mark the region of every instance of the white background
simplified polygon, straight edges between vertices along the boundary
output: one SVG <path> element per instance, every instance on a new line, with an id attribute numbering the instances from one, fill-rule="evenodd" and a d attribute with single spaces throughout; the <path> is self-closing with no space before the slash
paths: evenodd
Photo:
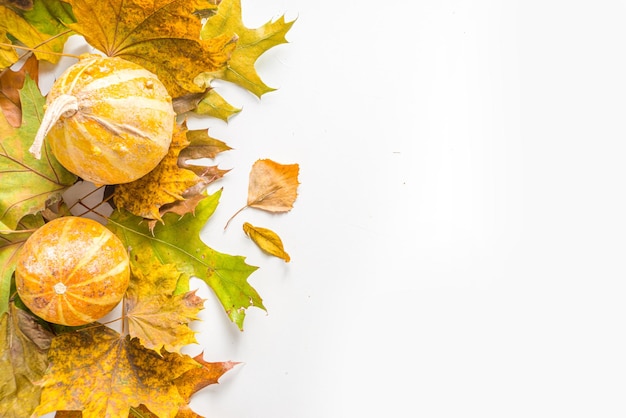
<path id="1" fill-rule="evenodd" d="M 243 0 L 244 20 L 252 28 L 283 14 L 297 21 L 288 35 L 289 44 L 276 47 L 258 60 L 257 69 L 267 83 L 279 89 L 259 99 L 231 85 L 215 84 L 220 92 L 243 111 L 229 122 L 191 120 L 191 126 L 208 126 L 210 133 L 236 149 L 217 158 L 221 167 L 233 169 L 217 187 L 224 187 L 221 204 L 203 234 L 204 241 L 217 251 L 246 256 L 248 263 L 261 267 L 250 278 L 269 311 L 249 308 L 243 333 L 230 323 L 213 296 L 204 289 L 207 300 L 202 322 L 195 324 L 200 344 L 187 351 L 194 354 L 204 350 L 206 360 L 244 362 L 194 398 L 192 405 L 201 414 L 215 418 L 474 417 L 626 417 L 625 265 L 626 93 L 626 4 L 622 1 L 458 1 L 316 2 L 300 0 Z M 250 208 L 241 213 L 224 232 L 224 223 L 246 200 L 248 170 L 258 157 L 301 166 L 299 196 L 291 213 L 273 216 Z M 279 232 L 293 260 L 289 263 L 263 255 L 240 231 L 244 220 Z"/>

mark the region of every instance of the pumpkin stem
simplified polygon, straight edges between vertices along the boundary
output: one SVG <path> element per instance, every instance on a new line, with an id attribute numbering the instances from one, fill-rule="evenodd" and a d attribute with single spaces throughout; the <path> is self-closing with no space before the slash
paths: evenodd
<path id="1" fill-rule="evenodd" d="M 75 96 L 63 94 L 50 103 L 45 112 L 43 118 L 32 145 L 29 149 L 29 151 L 35 158 L 40 159 L 44 139 L 54 124 L 62 117 L 70 117 L 78 111 L 78 102 Z"/>

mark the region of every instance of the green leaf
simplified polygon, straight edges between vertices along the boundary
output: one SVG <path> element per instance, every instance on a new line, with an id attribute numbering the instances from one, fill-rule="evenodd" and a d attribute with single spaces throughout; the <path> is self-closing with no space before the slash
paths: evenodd
<path id="1" fill-rule="evenodd" d="M 233 116 L 241 111 L 241 108 L 237 108 L 228 103 L 226 100 L 213 89 L 209 90 L 198 104 L 194 113 L 215 117 L 224 121 L 228 121 Z"/>
<path id="2" fill-rule="evenodd" d="M 238 38 L 236 48 L 232 53 L 226 69 L 218 74 L 214 74 L 216 78 L 232 82 L 243 87 L 259 97 L 268 92 L 275 90 L 265 84 L 257 73 L 255 67 L 256 60 L 265 52 L 273 47 L 287 42 L 285 36 L 295 21 L 286 22 L 283 15 L 275 21 L 271 21 L 256 29 L 250 29 L 243 25 L 240 0 L 222 0 L 219 5 L 217 13 L 208 19 L 201 32 L 201 39 L 210 39 L 225 34 L 235 34 Z"/>
<path id="3" fill-rule="evenodd" d="M 23 114 L 21 126 L 17 129 L 12 127 L 3 116 L 0 116 L 0 230 L 15 230 L 20 219 L 29 214 L 34 214 L 44 209 L 50 204 L 58 201 L 65 190 L 76 182 L 77 177 L 62 167 L 54 157 L 47 146 L 43 150 L 42 158 L 38 160 L 29 153 L 28 149 L 33 141 L 42 118 L 43 112 L 44 99 L 33 80 L 27 77 L 20 93 Z"/>
<path id="4" fill-rule="evenodd" d="M 244 257 L 227 255 L 216 251 L 207 246 L 200 238 L 200 232 L 217 207 L 221 193 L 219 191 L 201 200 L 195 210 L 195 215 L 187 214 L 181 218 L 175 214 L 169 213 L 163 216 L 164 224 L 156 224 L 152 231 L 147 223 L 141 218 L 122 210 L 115 211 L 109 219 L 108 226 L 125 244 L 131 251 L 131 257 L 135 257 L 135 253 L 138 248 L 149 248 L 155 258 L 164 264 L 174 264 L 182 275 L 176 293 L 189 291 L 189 278 L 193 276 L 202 279 L 215 293 L 229 317 L 238 327 L 242 330 L 246 309 L 252 306 L 265 310 L 261 298 L 254 288 L 246 280 L 258 267 L 247 265 Z"/>
<path id="5" fill-rule="evenodd" d="M 30 10 L 19 13 L 4 5 L 0 5 L 0 40 L 5 43 L 12 43 L 10 39 L 17 39 L 27 47 L 36 49 L 35 55 L 38 59 L 56 63 L 60 57 L 59 53 L 63 52 L 64 44 L 71 32 L 61 21 L 71 22 L 72 18 L 67 5 L 63 5 L 61 2 L 52 0 L 36 0 Z M 0 53 L 0 68 L 6 68 L 18 61 L 19 56 L 13 48 L 1 48 Z"/>

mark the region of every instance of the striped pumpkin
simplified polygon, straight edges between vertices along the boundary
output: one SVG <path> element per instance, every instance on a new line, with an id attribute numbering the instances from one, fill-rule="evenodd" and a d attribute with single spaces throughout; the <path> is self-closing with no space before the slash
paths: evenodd
<path id="1" fill-rule="evenodd" d="M 24 244 L 18 257 L 15 275 L 18 294 L 26 306 L 35 314 L 46 321 L 64 325 L 75 326 L 86 324 L 96 321 L 111 311 L 121 300 L 128 286 L 130 277 L 129 256 L 121 241 L 108 229 L 94 220 L 79 217 L 67 216 L 50 221 L 33 233 Z"/>
<path id="2" fill-rule="evenodd" d="M 127 183 L 137 179 L 151 171 L 167 153 L 173 133 L 175 118 L 171 97 L 157 76 L 137 64 L 119 58 L 85 54 L 78 62 L 67 69 L 54 83 L 46 99 L 44 117 L 31 152 L 40 159 L 44 136 L 48 142 L 54 155 L 65 168 L 82 178 L 98 185 Z"/>

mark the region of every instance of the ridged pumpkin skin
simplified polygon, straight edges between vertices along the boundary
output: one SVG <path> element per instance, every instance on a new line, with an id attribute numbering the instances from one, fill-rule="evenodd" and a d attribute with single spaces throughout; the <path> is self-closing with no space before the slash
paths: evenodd
<path id="1" fill-rule="evenodd" d="M 59 96 L 66 95 L 77 97 L 78 111 L 65 113 L 49 130 L 46 137 L 53 154 L 66 169 L 82 178 L 98 185 L 127 183 L 142 177 L 153 169 L 167 153 L 172 137 L 175 121 L 175 114 L 169 94 L 157 76 L 137 64 L 119 58 L 84 55 L 78 62 L 66 70 L 54 83 L 46 99 L 46 111 Z"/>
<path id="2" fill-rule="evenodd" d="M 17 290 L 22 301 L 32 312 L 46 321 L 69 326 L 78 326 L 96 321 L 111 311 L 121 300 L 129 284 L 130 271 L 128 254 L 123 244 L 110 230 L 93 220 L 79 217 L 68 216 L 55 219 L 46 224 L 33 233 L 26 241 L 19 254 L 15 273 Z"/>

